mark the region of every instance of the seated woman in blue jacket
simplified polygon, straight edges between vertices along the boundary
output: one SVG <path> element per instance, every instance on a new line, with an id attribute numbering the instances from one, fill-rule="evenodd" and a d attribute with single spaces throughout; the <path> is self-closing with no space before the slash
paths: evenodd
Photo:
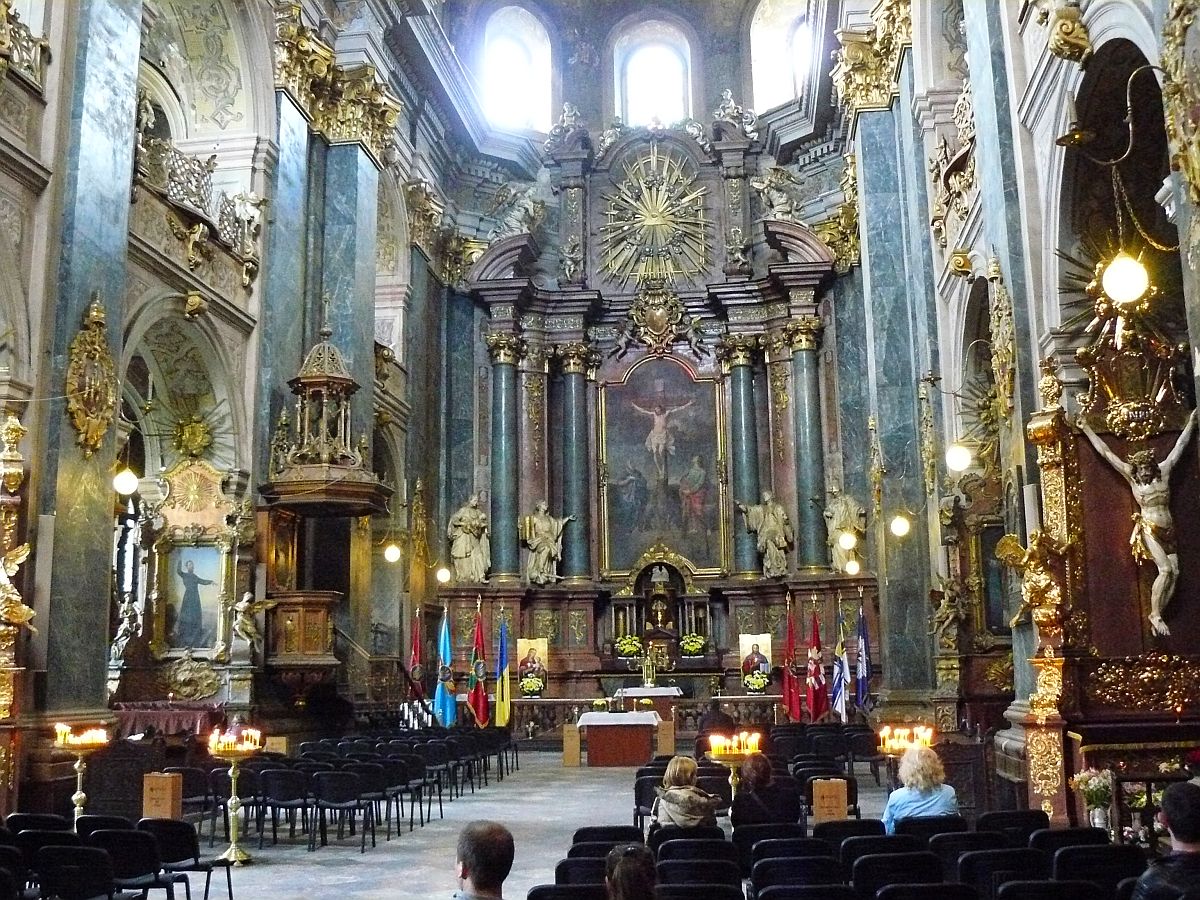
<path id="1" fill-rule="evenodd" d="M 902 818 L 953 815 L 959 813 L 955 790 L 949 785 L 944 784 L 945 772 L 939 757 L 931 748 L 918 746 L 907 750 L 901 758 L 898 773 L 899 779 L 904 786 L 892 792 L 889 796 L 882 817 L 887 833 L 894 833 L 896 821 Z"/>

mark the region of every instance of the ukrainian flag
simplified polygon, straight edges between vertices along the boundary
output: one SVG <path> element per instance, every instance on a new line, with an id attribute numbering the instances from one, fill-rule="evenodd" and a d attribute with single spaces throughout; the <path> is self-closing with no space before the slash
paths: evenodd
<path id="1" fill-rule="evenodd" d="M 444 607 L 439 631 L 438 648 L 438 681 L 434 701 L 435 713 L 440 724 L 447 728 L 452 727 L 457 721 L 457 703 L 452 668 L 452 648 L 448 615 L 448 609 Z"/>
<path id="2" fill-rule="evenodd" d="M 493 723 L 498 727 L 504 727 L 508 725 L 511 717 L 511 699 L 509 677 L 508 643 L 507 624 L 503 619 L 500 626 L 496 667 L 495 704 L 493 712 Z"/>

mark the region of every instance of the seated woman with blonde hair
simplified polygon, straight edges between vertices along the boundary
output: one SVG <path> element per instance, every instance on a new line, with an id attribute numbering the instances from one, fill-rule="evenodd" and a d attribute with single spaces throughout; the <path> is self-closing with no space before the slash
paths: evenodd
<path id="1" fill-rule="evenodd" d="M 665 772 L 662 785 L 652 808 L 652 827 L 664 825 L 677 825 L 683 827 L 693 827 L 716 824 L 715 810 L 720 804 L 720 798 L 709 794 L 696 786 L 697 776 L 697 762 L 689 757 L 675 755 L 669 763 Z"/>
<path id="2" fill-rule="evenodd" d="M 902 818 L 953 815 L 959 813 L 956 794 L 952 786 L 944 784 L 945 772 L 942 764 L 936 753 L 928 747 L 919 746 L 908 749 L 900 759 L 898 776 L 904 786 L 894 791 L 889 795 L 882 817 L 887 833 L 894 833 L 896 821 Z"/>

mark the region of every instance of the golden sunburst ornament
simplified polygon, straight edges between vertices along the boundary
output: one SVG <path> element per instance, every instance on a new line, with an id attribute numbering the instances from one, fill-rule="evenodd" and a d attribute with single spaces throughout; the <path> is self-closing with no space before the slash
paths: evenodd
<path id="1" fill-rule="evenodd" d="M 654 141 L 646 154 L 622 163 L 623 174 L 614 185 L 614 192 L 606 195 L 606 219 L 601 229 L 602 249 L 602 269 L 624 288 L 631 280 L 640 285 L 652 280 L 673 285 L 679 278 L 691 278 L 707 268 L 710 223 L 706 218 L 704 200 L 708 188 L 698 184 L 695 168 L 684 154 L 661 149 Z"/>

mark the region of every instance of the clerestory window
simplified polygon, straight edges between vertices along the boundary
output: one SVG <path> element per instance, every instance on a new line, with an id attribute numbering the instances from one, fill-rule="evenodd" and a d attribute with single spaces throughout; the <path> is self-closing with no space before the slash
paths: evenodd
<path id="1" fill-rule="evenodd" d="M 645 20 L 636 24 L 619 37 L 614 44 L 614 66 L 616 107 L 618 115 L 629 125 L 647 125 L 656 119 L 667 126 L 689 117 L 691 113 L 691 48 L 686 35 L 676 25 L 660 20 Z"/>
<path id="2" fill-rule="evenodd" d="M 528 129 L 547 132 L 551 124 L 552 86 L 551 45 L 548 33 L 536 16 L 520 6 L 506 6 L 499 9 L 489 18 L 485 29 L 482 58 L 479 74 L 484 112 L 493 126 L 510 130 Z"/>
<path id="3" fill-rule="evenodd" d="M 812 37 L 806 15 L 808 0 L 761 0 L 751 23 L 750 40 L 754 109 L 761 113 L 800 97 L 812 66 Z"/>

